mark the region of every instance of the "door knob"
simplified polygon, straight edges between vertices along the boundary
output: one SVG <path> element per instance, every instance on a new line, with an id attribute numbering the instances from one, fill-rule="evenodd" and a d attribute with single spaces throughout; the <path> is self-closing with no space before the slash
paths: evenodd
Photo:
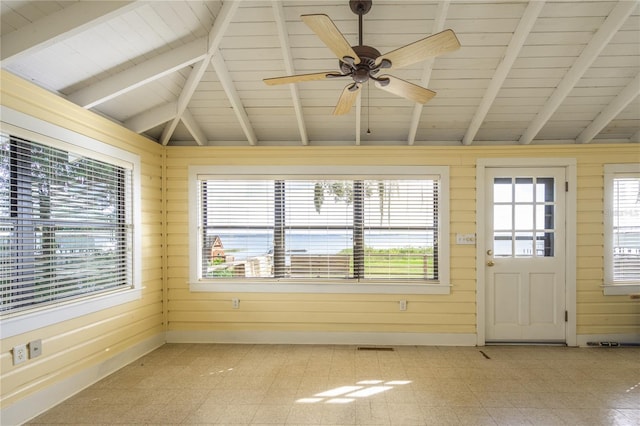
<path id="1" fill-rule="evenodd" d="M 489 260 L 487 263 L 487 266 L 492 267 L 496 264 L 495 263 L 493 260 Z"/>

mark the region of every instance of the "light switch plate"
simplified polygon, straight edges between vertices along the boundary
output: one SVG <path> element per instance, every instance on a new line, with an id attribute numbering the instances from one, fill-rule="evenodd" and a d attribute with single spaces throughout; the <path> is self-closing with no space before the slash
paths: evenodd
<path id="1" fill-rule="evenodd" d="M 475 245 L 476 242 L 476 238 L 475 234 L 462 234 L 458 233 L 457 235 L 456 233 L 456 244 L 461 245 Z"/>

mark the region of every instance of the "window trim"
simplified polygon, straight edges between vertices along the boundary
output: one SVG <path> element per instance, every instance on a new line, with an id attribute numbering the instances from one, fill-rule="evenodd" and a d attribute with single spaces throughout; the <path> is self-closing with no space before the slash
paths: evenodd
<path id="1" fill-rule="evenodd" d="M 614 282 L 613 277 L 613 212 L 611 207 L 613 204 L 613 182 L 615 178 L 627 175 L 635 176 L 640 174 L 640 164 L 636 163 L 630 164 L 604 164 L 604 209 L 603 207 L 604 218 L 604 295 L 629 295 L 635 293 L 640 293 L 640 282 L 624 283 L 618 282 Z"/>
<path id="2" fill-rule="evenodd" d="M 2 315 L 2 327 L 0 327 L 0 339 L 11 337 L 50 325 L 66 321 L 140 299 L 142 295 L 142 267 L 141 206 L 141 196 L 140 159 L 137 155 L 84 135 L 0 105 L 0 129 L 5 133 L 36 142 L 50 145 L 54 147 L 130 169 L 132 173 L 132 204 L 131 208 L 133 229 L 132 254 L 132 270 L 133 282 L 130 288 L 114 290 L 109 292 L 84 297 Z M 88 145 L 92 149 L 85 149 Z"/>
<path id="3" fill-rule="evenodd" d="M 189 236 L 189 280 L 190 290 L 194 292 L 225 292 L 302 293 L 351 293 L 374 294 L 450 294 L 449 199 L 449 166 L 189 166 L 188 174 Z M 399 179 L 426 176 L 438 176 L 440 184 L 439 199 L 439 242 L 438 246 L 439 264 L 439 280 L 435 283 L 415 283 L 389 280 L 372 282 L 365 280 L 358 282 L 346 282 L 342 280 L 320 279 L 261 279 L 259 283 L 249 280 L 216 280 L 215 284 L 208 280 L 198 279 L 198 257 L 199 253 L 198 234 L 198 181 L 205 178 L 218 179 L 230 178 L 237 179 L 318 179 L 379 179 Z"/>

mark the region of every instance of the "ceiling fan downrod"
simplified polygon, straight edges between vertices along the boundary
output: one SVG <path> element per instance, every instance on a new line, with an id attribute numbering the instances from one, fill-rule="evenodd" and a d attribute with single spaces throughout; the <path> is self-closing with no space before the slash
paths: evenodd
<path id="1" fill-rule="evenodd" d="M 350 0 L 349 3 L 351 9 L 354 13 L 358 15 L 359 25 L 359 45 L 362 46 L 363 44 L 363 15 L 369 12 L 371 8 L 372 4 L 372 0 Z"/>

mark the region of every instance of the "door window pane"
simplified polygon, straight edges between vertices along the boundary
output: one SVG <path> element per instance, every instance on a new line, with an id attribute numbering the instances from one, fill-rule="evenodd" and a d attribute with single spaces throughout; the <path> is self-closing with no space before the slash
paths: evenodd
<path id="1" fill-rule="evenodd" d="M 513 228 L 512 219 L 512 205 L 494 205 L 494 229 L 499 230 L 510 230 Z"/>
<path id="2" fill-rule="evenodd" d="M 554 232 L 536 232 L 536 256 L 541 257 L 554 257 Z"/>
<path id="3" fill-rule="evenodd" d="M 515 182 L 515 202 L 533 202 L 533 178 L 516 178 Z"/>
<path id="4" fill-rule="evenodd" d="M 554 228 L 554 206 L 550 205 L 538 204 L 536 207 L 536 230 L 542 230 L 546 229 L 549 230 Z"/>
<path id="5" fill-rule="evenodd" d="M 537 230 L 541 230 L 545 229 L 545 206 L 543 205 L 537 204 L 535 207 L 535 229 Z"/>
<path id="6" fill-rule="evenodd" d="M 545 229 L 551 230 L 554 229 L 555 225 L 555 206 L 553 205 L 545 205 L 545 209 L 544 224 Z"/>
<path id="7" fill-rule="evenodd" d="M 494 235 L 493 248 L 494 246 L 494 257 L 510 257 L 513 255 L 512 242 L 512 233 L 508 232 L 495 232 Z"/>
<path id="8" fill-rule="evenodd" d="M 523 205 L 515 205 L 515 229 L 520 230 L 532 230 L 534 222 L 533 213 L 533 206 L 529 204 Z"/>
<path id="9" fill-rule="evenodd" d="M 494 178 L 494 202 L 498 203 L 505 202 L 509 203 L 512 202 L 512 190 L 513 190 L 511 178 Z"/>
<path id="10" fill-rule="evenodd" d="M 533 248 L 533 232 L 516 232 L 515 237 L 515 256 L 520 257 L 531 257 L 534 255 Z"/>
<path id="11" fill-rule="evenodd" d="M 555 201 L 554 178 L 550 178 L 536 178 L 536 198 L 537 202 L 551 202 Z"/>

